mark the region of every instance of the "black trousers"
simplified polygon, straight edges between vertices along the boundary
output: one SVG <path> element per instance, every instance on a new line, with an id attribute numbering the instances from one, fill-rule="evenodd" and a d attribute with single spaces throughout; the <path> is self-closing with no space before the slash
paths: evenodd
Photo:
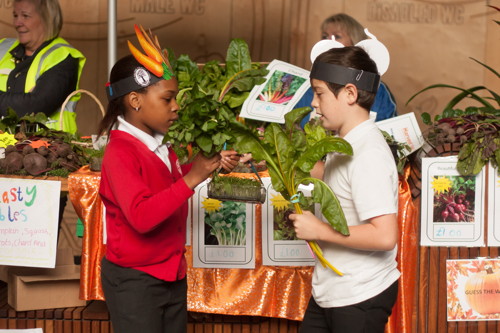
<path id="1" fill-rule="evenodd" d="M 398 290 L 398 283 L 397 281 L 379 295 L 365 301 L 350 306 L 330 308 L 321 308 L 311 296 L 300 330 L 301 333 L 383 333 L 387 322 L 397 298 Z"/>
<path id="2" fill-rule="evenodd" d="M 187 329 L 187 279 L 173 282 L 168 282 L 154 278 L 148 274 L 134 269 L 122 267 L 112 263 L 104 257 L 101 268 L 102 284 L 107 306 L 110 313 L 114 333 L 185 333 Z"/>

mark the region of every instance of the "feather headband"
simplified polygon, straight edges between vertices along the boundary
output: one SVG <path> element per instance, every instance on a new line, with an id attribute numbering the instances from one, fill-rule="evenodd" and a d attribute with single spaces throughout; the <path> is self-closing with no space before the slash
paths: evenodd
<path id="1" fill-rule="evenodd" d="M 142 26 L 135 24 L 134 29 L 139 43 L 146 54 L 144 54 L 140 51 L 129 41 L 127 41 L 130 52 L 134 57 L 142 66 L 137 67 L 134 71 L 133 76 L 120 80 L 112 84 L 107 82 L 106 89 L 108 100 L 113 100 L 129 93 L 151 85 L 163 79 L 169 80 L 174 76 L 172 68 L 168 59 L 168 54 L 167 50 L 161 48 L 157 36 L 152 34 L 150 29 L 147 33 Z"/>

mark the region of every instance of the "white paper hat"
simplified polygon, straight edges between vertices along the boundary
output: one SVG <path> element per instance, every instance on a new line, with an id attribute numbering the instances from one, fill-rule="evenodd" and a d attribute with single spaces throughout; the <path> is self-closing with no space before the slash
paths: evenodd
<path id="1" fill-rule="evenodd" d="M 376 63 L 379 75 L 383 75 L 387 70 L 389 66 L 390 60 L 390 56 L 388 50 L 383 43 L 382 43 L 372 34 L 365 28 L 365 32 L 371 39 L 366 39 L 359 42 L 355 45 L 365 50 L 372 60 Z M 313 63 L 317 56 L 333 48 L 340 48 L 345 47 L 342 43 L 338 42 L 333 39 L 327 39 L 319 41 L 315 44 L 311 50 L 311 62 Z"/>

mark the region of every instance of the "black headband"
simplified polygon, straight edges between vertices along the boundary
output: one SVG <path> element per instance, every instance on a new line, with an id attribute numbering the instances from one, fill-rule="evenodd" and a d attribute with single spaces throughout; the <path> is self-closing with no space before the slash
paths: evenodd
<path id="1" fill-rule="evenodd" d="M 310 74 L 310 79 L 317 79 L 331 83 L 343 85 L 350 83 L 356 86 L 360 90 L 376 93 L 380 82 L 380 75 L 374 73 L 343 66 L 315 61 L 312 67 Z"/>
<path id="2" fill-rule="evenodd" d="M 109 82 L 106 86 L 106 90 L 107 96 L 109 101 L 116 99 L 133 91 L 136 91 L 151 85 L 163 79 L 162 77 L 158 77 L 150 73 L 146 68 L 142 67 L 138 67 L 134 70 L 134 74 L 131 76 L 123 79 L 111 84 Z"/>

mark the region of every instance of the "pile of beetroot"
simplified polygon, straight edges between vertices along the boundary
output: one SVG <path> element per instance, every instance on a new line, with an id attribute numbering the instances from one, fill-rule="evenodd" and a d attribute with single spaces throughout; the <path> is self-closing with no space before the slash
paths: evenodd
<path id="1" fill-rule="evenodd" d="M 69 173 L 77 170 L 88 162 L 83 153 L 83 150 L 77 146 L 66 142 L 59 138 L 44 138 L 35 138 L 35 140 L 24 140 L 13 145 L 10 145 L 5 148 L 5 157 L 0 159 L 0 174 L 11 174 L 22 175 L 28 174 L 33 176 L 48 175 L 67 177 Z"/>

